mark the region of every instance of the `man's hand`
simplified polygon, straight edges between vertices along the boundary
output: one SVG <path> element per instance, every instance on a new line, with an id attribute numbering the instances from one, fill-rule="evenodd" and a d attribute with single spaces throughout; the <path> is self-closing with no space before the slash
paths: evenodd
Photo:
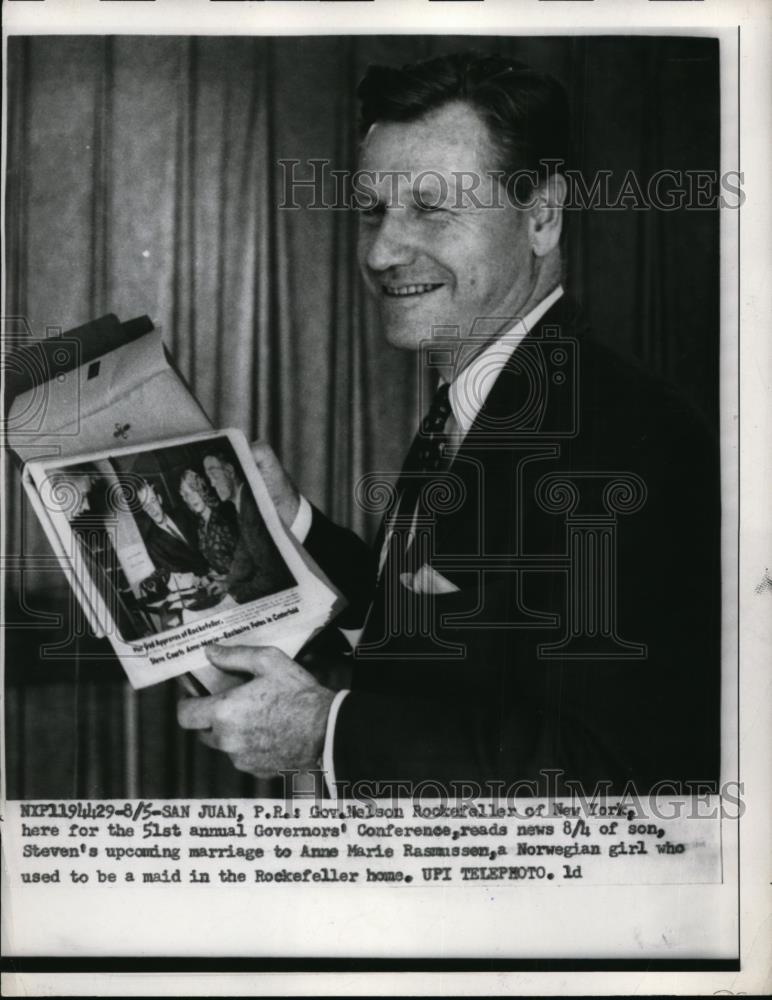
<path id="1" fill-rule="evenodd" d="M 178 705 L 178 721 L 183 728 L 200 731 L 199 737 L 205 744 L 228 754 L 237 769 L 262 777 L 273 777 L 281 771 L 306 771 L 317 767 L 323 748 L 329 709 L 335 693 L 322 686 L 305 670 L 275 647 L 219 646 L 212 644 L 206 650 L 209 659 L 216 667 L 252 674 L 254 679 L 215 696 L 184 699 Z"/>
<path id="2" fill-rule="evenodd" d="M 223 595 L 227 589 L 227 575 L 211 572 L 206 580 L 206 588 L 209 594 L 219 596 Z"/>
<path id="3" fill-rule="evenodd" d="M 270 496 L 285 527 L 290 529 L 295 519 L 300 502 L 300 497 L 297 489 L 284 469 L 274 451 L 267 442 L 259 440 L 251 444 L 251 449 Z"/>

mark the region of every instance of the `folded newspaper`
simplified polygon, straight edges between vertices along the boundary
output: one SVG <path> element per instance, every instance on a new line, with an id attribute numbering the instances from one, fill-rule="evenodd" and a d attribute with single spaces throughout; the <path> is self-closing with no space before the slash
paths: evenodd
<path id="1" fill-rule="evenodd" d="M 211 642 L 278 646 L 291 657 L 343 606 L 341 596 L 281 522 L 242 433 L 235 429 L 215 430 L 166 354 L 160 332 L 153 329 L 96 357 L 92 346 L 44 382 L 41 378 L 14 399 L 7 416 L 8 442 L 23 462 L 22 480 L 32 505 L 96 636 L 109 638 L 133 686 L 140 688 L 184 674 L 191 690 L 217 692 L 240 681 L 208 664 L 204 648 Z M 49 375 L 54 365 L 38 366 Z"/>

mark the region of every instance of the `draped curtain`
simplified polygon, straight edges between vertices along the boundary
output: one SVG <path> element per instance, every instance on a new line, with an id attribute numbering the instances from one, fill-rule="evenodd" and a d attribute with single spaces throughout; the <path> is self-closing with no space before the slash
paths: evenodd
<path id="1" fill-rule="evenodd" d="M 353 484 L 367 470 L 397 469 L 415 426 L 420 377 L 412 358 L 385 346 L 357 275 L 354 218 L 347 210 L 314 208 L 312 190 L 297 188 L 298 208 L 287 207 L 286 178 L 307 179 L 314 159 L 325 199 L 335 201 L 335 170 L 349 170 L 356 164 L 356 83 L 370 62 L 399 63 L 467 46 L 510 54 L 558 76 L 566 86 L 574 109 L 576 166 L 588 177 L 603 169 L 620 178 L 631 169 L 644 179 L 658 170 L 718 170 L 718 43 L 706 38 L 467 38 L 406 36 L 289 38 L 77 37 L 10 38 L 8 48 L 8 141 L 6 207 L 6 314 L 41 338 L 113 311 L 122 321 L 147 312 L 161 329 L 178 365 L 213 422 L 270 439 L 303 492 L 334 518 L 369 536 L 375 527 L 354 501 Z M 5 551 L 23 556 L 7 574 L 6 752 L 9 797 L 226 796 L 268 792 L 176 728 L 174 684 L 132 693 L 107 649 L 71 624 L 78 615 L 9 463 Z M 718 397 L 718 219 L 716 211 L 636 211 L 591 210 L 569 218 L 568 283 L 602 337 L 677 383 L 715 421 Z"/>

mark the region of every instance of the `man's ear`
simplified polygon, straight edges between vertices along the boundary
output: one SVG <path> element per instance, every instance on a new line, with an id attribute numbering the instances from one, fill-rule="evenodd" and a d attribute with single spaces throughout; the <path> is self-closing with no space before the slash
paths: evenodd
<path id="1" fill-rule="evenodd" d="M 562 228 L 562 214 L 567 192 L 567 184 L 563 174 L 554 173 L 534 191 L 534 204 L 530 211 L 529 222 L 529 236 L 532 250 L 535 256 L 543 257 L 558 246 Z"/>

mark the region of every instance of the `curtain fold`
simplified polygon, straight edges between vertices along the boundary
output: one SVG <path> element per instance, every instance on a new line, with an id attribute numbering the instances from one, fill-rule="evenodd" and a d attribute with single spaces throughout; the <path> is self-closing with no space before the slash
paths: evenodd
<path id="1" fill-rule="evenodd" d="M 512 54 L 563 79 L 574 107 L 576 166 L 587 174 L 610 169 L 618 181 L 631 168 L 644 177 L 662 168 L 718 170 L 718 44 L 709 38 L 461 38 L 441 37 L 195 38 L 191 37 L 10 37 L 8 45 L 8 143 L 6 209 L 7 313 L 25 319 L 36 336 L 74 327 L 110 310 L 124 320 L 147 312 L 161 328 L 182 372 L 214 422 L 269 439 L 304 493 L 336 519 L 371 537 L 377 525 L 354 502 L 353 484 L 368 470 L 397 470 L 416 425 L 419 391 L 413 359 L 385 346 L 358 276 L 353 213 L 310 207 L 315 192 L 299 187 L 296 208 L 284 208 L 288 161 L 297 160 L 296 177 L 309 179 L 309 160 L 324 161 L 323 193 L 335 197 L 335 170 L 352 170 L 357 159 L 355 84 L 370 62 L 400 63 L 466 46 Z M 242 795 L 270 789 L 234 772 L 226 758 L 198 745 L 176 727 L 174 684 L 132 693 L 105 648 L 86 636 L 58 659 L 41 655 L 40 645 L 66 639 L 71 595 L 59 570 L 39 565 L 50 553 L 14 473 L 9 476 L 6 550 L 24 555 L 24 569 L 8 575 L 7 768 L 9 796 Z M 718 395 L 718 213 L 629 211 L 572 214 L 567 266 L 570 283 L 602 337 L 674 380 L 715 421 Z"/>

